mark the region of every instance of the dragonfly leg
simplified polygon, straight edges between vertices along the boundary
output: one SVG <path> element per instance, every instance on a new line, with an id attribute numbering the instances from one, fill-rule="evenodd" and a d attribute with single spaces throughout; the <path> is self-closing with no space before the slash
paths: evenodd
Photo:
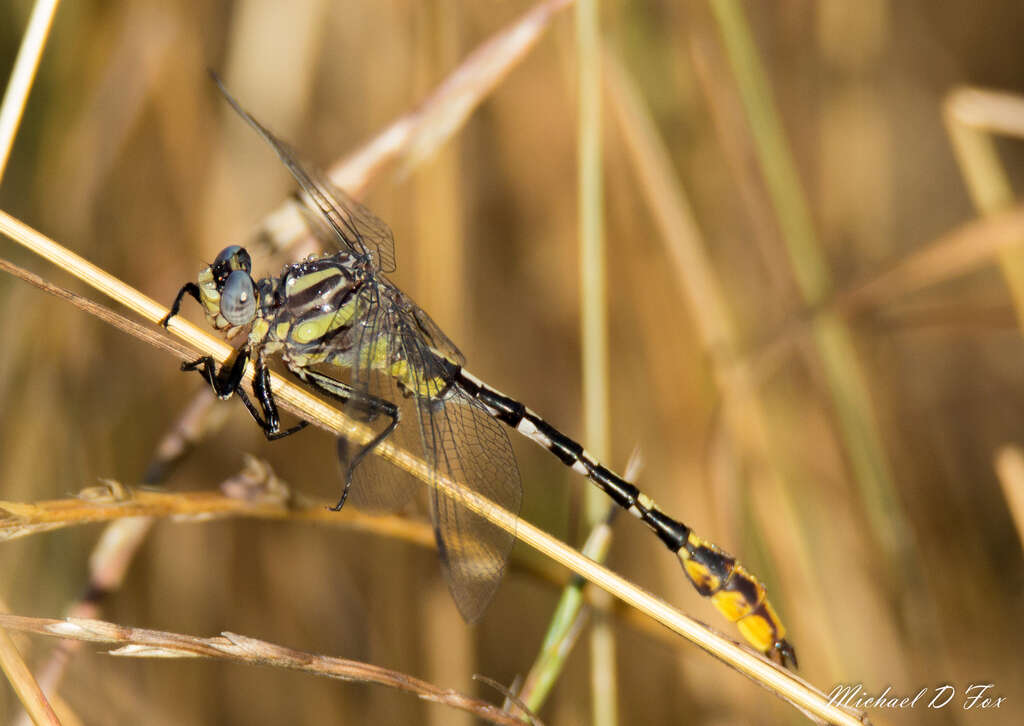
<path id="1" fill-rule="evenodd" d="M 174 317 L 179 313 L 182 301 L 186 294 L 191 295 L 195 300 L 201 304 L 201 297 L 200 290 L 197 284 L 190 282 L 183 286 L 179 291 L 171 307 L 169 313 L 158 323 L 165 328 L 168 326 L 170 319 Z"/>
<path id="2" fill-rule="evenodd" d="M 240 390 L 240 386 L 246 364 L 249 358 L 249 352 L 243 349 L 237 353 L 230 367 L 222 366 L 219 374 L 216 369 L 216 361 L 210 356 L 204 356 L 194 361 L 182 364 L 181 371 L 197 371 L 209 384 L 219 399 L 226 400 Z"/>
<path id="3" fill-rule="evenodd" d="M 296 369 L 292 371 L 303 380 L 308 382 L 329 396 L 345 404 L 349 413 L 369 424 L 382 414 L 391 420 L 388 425 L 353 456 L 348 456 L 348 444 L 343 438 L 339 438 L 337 446 L 339 458 L 346 466 L 344 489 L 337 504 L 330 508 L 334 511 L 339 511 L 346 501 L 353 479 L 356 468 L 369 453 L 392 434 L 397 427 L 401 418 L 398 407 L 391 402 L 373 395 L 319 372 L 303 369 Z"/>
<path id="4" fill-rule="evenodd" d="M 255 371 L 253 382 L 253 391 L 263 411 L 263 421 L 259 417 L 258 413 L 241 388 L 237 391 L 253 417 L 261 426 L 267 439 L 271 441 L 277 440 L 298 432 L 307 426 L 309 422 L 304 420 L 284 431 L 280 431 L 280 419 L 276 403 L 271 391 L 269 370 L 260 354 L 254 361 Z"/>
<path id="5" fill-rule="evenodd" d="M 182 371 L 197 371 L 210 385 L 218 397 L 225 400 L 234 395 L 238 396 L 254 419 L 263 431 L 267 439 L 273 441 L 295 433 L 308 425 L 308 421 L 302 421 L 298 424 L 284 431 L 280 430 L 280 420 L 276 404 L 270 389 L 269 372 L 261 357 L 254 361 L 256 372 L 254 377 L 253 390 L 261 408 L 255 405 L 240 385 L 249 356 L 248 350 L 239 351 L 230 367 L 222 366 L 220 372 L 216 372 L 216 363 L 212 357 L 206 356 L 182 365 Z"/>
<path id="6" fill-rule="evenodd" d="M 342 494 L 337 504 L 331 507 L 332 511 L 338 511 L 343 507 L 348 495 L 356 468 L 364 458 L 368 454 L 382 442 L 390 436 L 397 427 L 400 419 L 398 410 L 395 406 L 392 419 L 388 426 L 365 445 L 352 457 L 348 458 L 348 447 L 345 439 L 339 437 L 337 445 L 339 460 L 348 460 L 345 476 L 345 482 Z"/>

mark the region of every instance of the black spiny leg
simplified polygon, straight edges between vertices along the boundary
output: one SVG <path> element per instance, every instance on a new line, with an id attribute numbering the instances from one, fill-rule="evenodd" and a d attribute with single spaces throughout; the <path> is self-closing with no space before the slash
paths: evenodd
<path id="1" fill-rule="evenodd" d="M 346 501 L 356 468 L 365 456 L 392 434 L 397 427 L 400 419 L 397 407 L 381 399 L 377 400 L 393 409 L 385 414 L 391 416 L 391 421 L 386 428 L 360 449 L 355 456 L 348 460 L 348 465 L 346 469 L 344 489 L 338 503 L 329 509 L 333 511 L 339 511 Z M 337 447 L 340 460 L 348 459 L 347 444 L 346 439 L 338 438 Z"/>
<path id="2" fill-rule="evenodd" d="M 194 361 L 182 364 L 181 371 L 198 371 L 203 378 L 208 382 L 219 399 L 226 400 L 237 392 L 241 392 L 240 386 L 246 364 L 249 358 L 249 352 L 243 349 L 238 352 L 230 368 L 222 366 L 220 372 L 216 372 L 216 361 L 210 356 L 204 356 Z"/>
<path id="3" fill-rule="evenodd" d="M 253 418 L 263 431 L 267 439 L 273 441 L 295 433 L 308 425 L 308 421 L 302 421 L 295 426 L 284 431 L 280 431 L 280 420 L 276 404 L 270 389 L 269 372 L 261 358 L 257 358 L 254 363 L 256 369 L 254 378 L 253 389 L 261 408 L 262 412 L 254 404 L 241 386 L 241 382 L 249 355 L 248 351 L 244 349 L 239 351 L 230 367 L 222 366 L 219 375 L 216 371 L 216 363 L 212 357 L 205 356 L 195 361 L 181 365 L 183 371 L 197 370 L 209 384 L 219 398 L 225 400 L 236 394 L 239 397 Z"/>
<path id="4" fill-rule="evenodd" d="M 179 313 L 181 304 L 183 299 L 186 294 L 191 295 L 195 300 L 201 304 L 201 297 L 200 290 L 197 284 L 190 282 L 183 286 L 179 291 L 171 307 L 169 312 L 159 323 L 162 327 L 166 328 L 171 318 L 175 317 Z"/>
<path id="5" fill-rule="evenodd" d="M 238 390 L 240 396 L 254 418 L 263 428 L 266 438 L 271 441 L 283 438 L 299 431 L 306 427 L 309 422 L 304 420 L 284 431 L 280 431 L 280 419 L 275 400 L 271 392 L 269 371 L 261 355 L 254 360 L 255 372 L 253 382 L 253 391 L 263 411 L 265 420 L 261 421 L 256 410 L 242 390 Z"/>
<path id="6" fill-rule="evenodd" d="M 346 405 L 348 412 L 366 423 L 370 423 L 380 415 L 390 418 L 390 423 L 352 457 L 348 457 L 347 442 L 339 437 L 337 446 L 339 459 L 347 462 L 344 488 L 337 504 L 331 507 L 332 511 L 339 511 L 343 506 L 347 498 L 356 468 L 364 458 L 368 454 L 395 431 L 400 421 L 399 408 L 391 402 L 368 393 L 321 373 L 305 369 L 292 370 L 301 379 L 307 381 L 326 394 Z"/>

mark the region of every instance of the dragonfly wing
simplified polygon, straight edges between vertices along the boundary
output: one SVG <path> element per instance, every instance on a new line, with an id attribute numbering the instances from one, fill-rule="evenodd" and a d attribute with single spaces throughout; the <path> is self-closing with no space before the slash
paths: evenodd
<path id="1" fill-rule="evenodd" d="M 352 333 L 359 336 L 349 341 L 355 353 L 351 385 L 372 395 L 396 403 L 403 416 L 388 441 L 424 460 L 438 478 L 449 479 L 518 515 L 521 499 L 521 485 L 516 462 L 506 430 L 477 401 L 448 383 L 451 361 L 437 355 L 430 339 L 409 315 L 409 307 L 383 306 Z M 498 588 L 515 535 L 496 527 L 466 506 L 465 495 L 447 493 L 436 488 L 429 489 L 431 514 L 443 572 L 459 611 L 468 622 L 478 621 Z M 388 510 L 404 504 L 425 486 L 406 472 L 377 456 L 365 457 L 356 468 L 350 497 L 358 506 Z M 382 357 L 407 370 L 401 376 L 380 367 Z M 370 424 L 378 431 L 385 424 L 379 417 Z M 350 444 L 342 450 L 356 453 Z"/>
<path id="2" fill-rule="evenodd" d="M 363 290 L 365 312 L 349 332 L 345 346 L 351 351 L 350 383 L 354 389 L 374 398 L 396 404 L 400 418 L 397 426 L 387 439 L 389 443 L 423 457 L 423 444 L 414 402 L 404 395 L 393 377 L 373 363 L 377 358 L 384 357 L 399 344 L 393 307 L 379 305 L 379 289 L 369 287 Z M 423 484 L 411 475 L 378 456 L 370 455 L 361 459 L 354 472 L 350 498 L 357 507 L 377 511 L 398 511 L 423 492 Z M 360 446 L 339 438 L 338 448 L 343 480 L 352 457 L 358 453 Z M 389 421 L 380 416 L 368 421 L 357 403 L 345 406 L 346 413 L 366 422 L 376 431 L 382 431 Z"/>
<path id="3" fill-rule="evenodd" d="M 467 397 L 458 396 L 446 402 L 443 412 L 426 410 L 430 403 L 420 402 L 421 422 L 434 457 L 433 465 L 436 472 L 485 497 L 518 516 L 521 503 L 521 485 L 517 465 L 506 432 L 478 403 Z M 461 497 L 434 489 L 432 493 L 432 511 L 443 570 L 456 605 L 467 622 L 475 622 L 482 616 L 500 583 L 515 536 L 497 527 L 468 508 Z"/>
<path id="4" fill-rule="evenodd" d="M 503 426 L 489 415 L 482 405 L 459 389 L 436 390 L 430 381 L 431 363 L 436 357 L 419 340 L 420 351 L 410 350 L 413 360 L 419 351 L 425 357 L 418 369 L 425 372 L 420 382 L 428 394 L 416 398 L 424 453 L 437 478 L 446 478 L 488 499 L 517 516 L 521 505 L 522 488 L 518 469 L 508 436 Z M 500 583 L 515 535 L 497 527 L 468 507 L 463 494 L 449 493 L 436 487 L 431 492 L 433 522 L 443 570 L 451 593 L 462 616 L 470 623 L 481 617 Z"/>
<path id="5" fill-rule="evenodd" d="M 375 270 L 384 273 L 394 272 L 396 268 L 393 232 L 387 224 L 333 183 L 321 172 L 314 167 L 301 165 L 293 158 L 292 163 L 284 161 L 302 188 L 304 200 L 309 207 L 325 221 L 330 234 L 324 241 L 342 249 L 354 250 L 359 254 L 368 254 L 372 257 Z"/>
<path id="6" fill-rule="evenodd" d="M 465 365 L 465 359 L 462 353 L 425 311 L 409 301 L 412 306 L 412 314 L 419 332 L 433 350 L 450 362 L 460 366 Z"/>
<path id="7" fill-rule="evenodd" d="M 230 105 L 273 149 L 300 186 L 305 203 L 322 218 L 324 225 L 313 225 L 314 232 L 329 244 L 361 256 L 368 255 L 373 259 L 375 269 L 385 273 L 395 271 L 395 258 L 393 234 L 387 224 L 328 180 L 325 175 L 309 165 L 303 164 L 290 146 L 279 139 L 247 112 L 227 90 L 217 75 L 211 72 L 213 79 Z M 323 234 L 325 224 L 330 234 Z"/>

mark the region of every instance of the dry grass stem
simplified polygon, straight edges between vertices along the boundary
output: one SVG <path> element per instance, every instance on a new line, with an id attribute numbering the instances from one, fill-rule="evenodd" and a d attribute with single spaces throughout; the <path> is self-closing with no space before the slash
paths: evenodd
<path id="1" fill-rule="evenodd" d="M 0 626 L 0 666 L 18 697 L 29 717 L 36 726 L 60 726 L 60 722 L 46 698 L 44 693 L 21 656 L 16 646 L 4 628 Z"/>
<path id="2" fill-rule="evenodd" d="M 469 712 L 491 723 L 514 725 L 524 722 L 487 703 L 470 698 L 450 689 L 443 689 L 420 679 L 395 671 L 356 661 L 298 651 L 252 638 L 227 632 L 218 637 L 204 638 L 162 631 L 126 627 L 98 620 L 71 618 L 65 620 L 0 614 L 0 628 L 55 637 L 110 644 L 120 646 L 109 654 L 124 657 L 159 658 L 181 658 L 200 657 L 297 670 L 315 675 L 348 681 L 382 685 L 414 695 L 421 699 Z"/>
<path id="3" fill-rule="evenodd" d="M 195 360 L 197 356 L 195 350 L 186 347 L 169 337 L 137 323 L 71 291 L 53 284 L 35 274 L 0 257 L 0 270 L 18 278 L 43 291 L 65 300 L 81 310 L 88 313 L 128 334 L 146 342 L 163 351 L 176 356 L 183 361 Z"/>
<path id="4" fill-rule="evenodd" d="M 495 690 L 503 695 L 505 699 L 502 710 L 522 717 L 528 719 L 530 723 L 539 724 L 535 716 L 522 700 L 514 693 L 518 684 L 518 677 L 512 683 L 511 687 L 507 687 L 495 680 L 480 674 L 473 674 L 473 680 L 484 684 Z"/>
<path id="5" fill-rule="evenodd" d="M 22 37 L 22 41 L 0 107 L 0 180 L 3 179 L 10 153 L 49 33 L 60 0 L 38 0 L 33 8 L 28 25 Z"/>
<path id="6" fill-rule="evenodd" d="M 226 419 L 228 412 L 225 408 L 213 405 L 219 401 L 210 389 L 202 388 L 192 398 L 164 433 L 157 445 L 143 477 L 145 483 L 155 485 L 163 482 L 173 467 L 204 439 L 222 426 Z"/>
<path id="7" fill-rule="evenodd" d="M 241 517 L 298 522 L 314 522 L 374 533 L 429 547 L 434 546 L 433 533 L 427 525 L 397 516 L 364 513 L 349 507 L 338 513 L 330 511 L 326 501 L 307 502 L 295 504 L 269 497 L 238 498 L 215 492 L 164 493 L 131 489 L 113 482 L 84 491 L 79 497 L 30 503 L 0 501 L 0 542 L 68 527 L 127 518 L 150 517 L 197 521 L 231 517 Z M 123 541 L 115 536 L 108 545 L 116 551 Z M 104 582 L 111 583 L 115 578 L 105 577 Z"/>

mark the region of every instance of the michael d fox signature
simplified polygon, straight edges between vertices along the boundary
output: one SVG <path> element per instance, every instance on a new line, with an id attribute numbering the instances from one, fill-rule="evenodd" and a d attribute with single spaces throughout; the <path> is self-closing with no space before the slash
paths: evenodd
<path id="1" fill-rule="evenodd" d="M 878 694 L 871 694 L 865 691 L 862 684 L 840 684 L 835 686 L 829 694 L 830 704 L 858 709 L 866 709 L 870 708 L 895 710 L 919 708 L 940 709 L 948 707 L 958 707 L 964 710 L 976 710 L 999 709 L 1006 701 L 1006 697 L 993 693 L 994 683 L 982 683 L 968 685 L 960 694 L 954 685 L 946 684 L 934 687 L 924 687 L 915 693 L 907 695 L 894 694 L 890 685 Z"/>

